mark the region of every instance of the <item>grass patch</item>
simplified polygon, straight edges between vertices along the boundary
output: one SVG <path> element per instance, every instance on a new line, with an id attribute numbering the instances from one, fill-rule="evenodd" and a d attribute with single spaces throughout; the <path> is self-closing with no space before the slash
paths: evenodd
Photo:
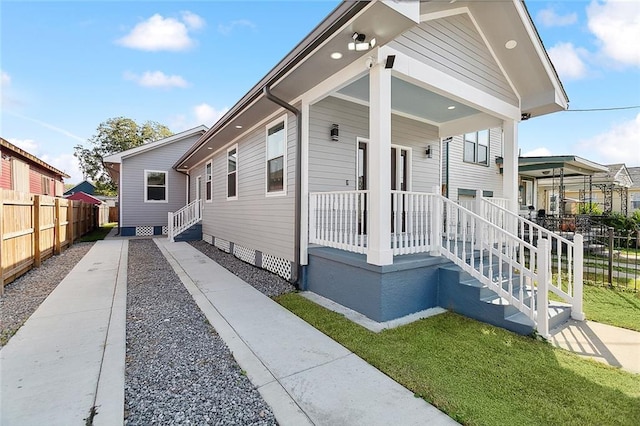
<path id="1" fill-rule="evenodd" d="M 99 240 L 103 240 L 108 234 L 111 230 L 113 228 L 118 224 L 114 222 L 115 223 L 108 223 L 86 234 L 80 238 L 80 242 L 94 242 Z"/>
<path id="2" fill-rule="evenodd" d="M 635 425 L 640 417 L 640 377 L 593 361 L 582 359 L 573 354 L 553 347 L 548 343 L 521 336 L 451 313 L 447 313 L 415 322 L 408 325 L 376 334 L 353 323 L 341 315 L 323 308 L 297 294 L 290 293 L 275 299 L 282 305 L 340 343 L 395 380 L 463 424 L 472 425 L 538 425 L 542 424 L 583 425 L 601 425 L 606 424 Z"/>
<path id="3" fill-rule="evenodd" d="M 640 331 L 640 292 L 625 291 L 615 288 L 602 286 L 584 285 L 583 287 L 584 297 L 583 308 L 588 320 L 594 321 L 637 331 Z"/>

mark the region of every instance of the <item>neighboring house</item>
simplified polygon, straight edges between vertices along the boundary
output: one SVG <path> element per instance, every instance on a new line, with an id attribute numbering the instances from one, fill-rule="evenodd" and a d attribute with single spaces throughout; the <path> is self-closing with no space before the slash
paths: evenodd
<path id="1" fill-rule="evenodd" d="M 82 192 L 86 194 L 93 195 L 94 195 L 96 187 L 90 182 L 86 180 L 85 180 L 75 186 L 64 192 L 64 196 L 67 196 L 73 194 L 77 192 Z"/>
<path id="2" fill-rule="evenodd" d="M 85 193 L 81 191 L 78 191 L 64 197 L 71 200 L 73 200 L 82 201 L 86 203 L 94 204 L 95 205 L 99 205 L 104 204 L 102 200 L 92 195 Z"/>
<path id="3" fill-rule="evenodd" d="M 627 171 L 632 181 L 631 185 L 628 190 L 628 198 L 629 204 L 628 209 L 628 213 L 632 215 L 635 210 L 640 210 L 640 167 L 627 167 Z"/>
<path id="4" fill-rule="evenodd" d="M 62 196 L 64 189 L 64 179 L 70 176 L 38 158 L 16 146 L 4 139 L 0 137 L 0 151 L 1 155 L 0 168 L 0 188 L 8 189 L 21 192 L 53 196 Z"/>
<path id="5" fill-rule="evenodd" d="M 199 126 L 163 139 L 107 156 L 103 160 L 106 169 L 118 187 L 119 223 L 120 236 L 137 236 L 165 235 L 167 231 L 167 213 L 178 210 L 188 202 L 186 189 L 189 182 L 189 176 L 183 172 L 174 170 L 171 165 L 185 152 L 207 131 L 207 126 Z"/>
<path id="6" fill-rule="evenodd" d="M 545 243 L 558 237 L 537 227 L 535 233 L 546 238 L 521 241 L 516 229 L 519 189 L 517 128 L 519 121 L 567 109 L 568 99 L 522 0 L 497 2 L 440 2 L 344 1 L 175 162 L 174 169 L 189 175 L 189 203 L 173 217 L 171 239 L 181 223 L 201 223 L 204 240 L 250 263 L 269 270 L 296 283 L 302 289 L 315 292 L 381 322 L 440 306 L 526 334 L 536 327 L 546 336 L 548 304 L 542 299 L 534 308 L 527 291 L 519 291 L 514 276 L 528 276 L 525 281 L 554 286 L 541 262 L 552 254 Z M 501 196 L 507 209 L 490 219 L 481 208 L 474 214 L 439 194 L 444 191 L 452 200 L 472 199 L 474 194 Z M 571 305 L 571 316 L 582 319 L 581 299 L 556 288 Z M 500 303 L 481 301 L 479 288 L 490 289 Z M 516 271 L 501 278 L 489 275 L 502 271 L 504 263 Z M 486 269 L 477 257 L 502 265 Z M 502 155 L 502 174 L 493 159 Z M 477 206 L 488 201 L 476 196 Z M 512 214 L 515 219 L 496 222 Z"/>
<path id="7" fill-rule="evenodd" d="M 535 218 L 538 212 L 543 210 L 545 215 L 553 215 L 576 214 L 579 202 L 585 200 L 589 193 L 588 180 L 594 175 L 608 171 L 607 167 L 575 155 L 553 155 L 551 156 L 541 156 L 519 157 L 518 164 L 519 181 L 518 186 L 518 197 L 519 213 L 524 216 Z M 502 167 L 502 158 L 497 158 L 497 164 Z"/>
<path id="8" fill-rule="evenodd" d="M 629 212 L 629 191 L 633 182 L 627 168 L 624 164 L 603 165 L 603 170 L 597 172 L 587 177 L 569 177 L 564 179 L 564 188 L 560 198 L 566 198 L 575 202 L 574 204 L 581 203 L 595 203 L 603 213 L 620 213 L 626 216 Z M 556 177 L 556 184 L 557 186 L 558 177 Z M 551 182 L 547 179 L 547 183 Z M 546 186 L 549 188 L 550 184 Z"/>

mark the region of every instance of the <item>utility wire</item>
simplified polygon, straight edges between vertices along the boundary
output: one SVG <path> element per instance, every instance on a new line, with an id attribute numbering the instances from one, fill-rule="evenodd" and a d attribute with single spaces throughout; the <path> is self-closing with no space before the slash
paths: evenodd
<path id="1" fill-rule="evenodd" d="M 585 112 L 602 111 L 623 110 L 633 109 L 640 108 L 640 105 L 637 105 L 633 106 L 615 107 L 607 108 L 603 108 L 581 109 L 568 109 L 564 111 L 566 112 Z"/>

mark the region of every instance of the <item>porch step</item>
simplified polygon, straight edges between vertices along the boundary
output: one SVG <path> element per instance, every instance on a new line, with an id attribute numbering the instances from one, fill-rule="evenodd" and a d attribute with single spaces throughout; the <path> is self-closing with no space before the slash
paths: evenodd
<path id="1" fill-rule="evenodd" d="M 191 226 L 181 233 L 174 237 L 174 241 L 176 242 L 193 241 L 197 241 L 202 239 L 202 226 L 201 222 Z"/>
<path id="2" fill-rule="evenodd" d="M 439 302 L 440 306 L 477 320 L 510 330 L 519 334 L 526 335 L 532 334 L 536 328 L 534 322 L 505 299 L 454 264 L 440 267 L 440 287 Z M 568 320 L 571 314 L 571 306 L 560 302 L 549 302 L 549 329 L 555 328 Z M 524 302 L 528 303 L 535 294 L 534 290 L 525 285 L 522 289 L 524 296 Z M 514 286 L 512 290 L 513 294 L 519 294 L 521 286 Z M 508 283 L 504 281 L 503 288 L 507 290 Z"/>

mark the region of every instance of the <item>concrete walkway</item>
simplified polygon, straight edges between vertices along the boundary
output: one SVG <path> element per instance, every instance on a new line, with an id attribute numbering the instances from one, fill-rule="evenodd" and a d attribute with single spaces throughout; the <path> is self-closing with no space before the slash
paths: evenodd
<path id="1" fill-rule="evenodd" d="M 17 332 L 0 352 L 0 424 L 4 426 L 19 425 L 82 425 L 91 414 L 93 407 L 99 407 L 93 425 L 115 425 L 123 422 L 125 352 L 127 240 L 106 240 L 97 242 Z"/>
<path id="2" fill-rule="evenodd" d="M 620 328 L 604 324 L 588 321 L 583 322 L 572 320 L 551 331 L 550 341 L 556 346 L 573 352 L 585 357 L 597 360 L 633 373 L 640 374 L 640 332 Z"/>
<path id="3" fill-rule="evenodd" d="M 271 407 L 279 423 L 283 425 L 386 425 L 391 424 L 414 425 L 433 425 L 456 424 L 453 420 L 388 377 L 345 348 L 285 309 L 186 243 L 170 243 L 166 240 L 155 239 L 158 245 L 213 326 L 227 344 L 240 365 Z"/>
<path id="4" fill-rule="evenodd" d="M 156 242 L 200 308 L 231 350 L 238 362 L 273 410 L 281 425 L 299 425 L 454 424 L 454 421 L 401 386 L 328 337 L 286 310 L 186 243 L 174 243 L 158 238 Z M 96 406 L 93 425 L 115 425 L 123 423 L 128 239 L 118 238 L 97 242 L 0 352 L 0 424 L 4 426 L 19 425 L 82 425 Z M 553 331 L 552 342 L 582 355 L 601 359 L 632 372 L 640 373 L 640 333 L 590 322 L 573 322 Z"/>

